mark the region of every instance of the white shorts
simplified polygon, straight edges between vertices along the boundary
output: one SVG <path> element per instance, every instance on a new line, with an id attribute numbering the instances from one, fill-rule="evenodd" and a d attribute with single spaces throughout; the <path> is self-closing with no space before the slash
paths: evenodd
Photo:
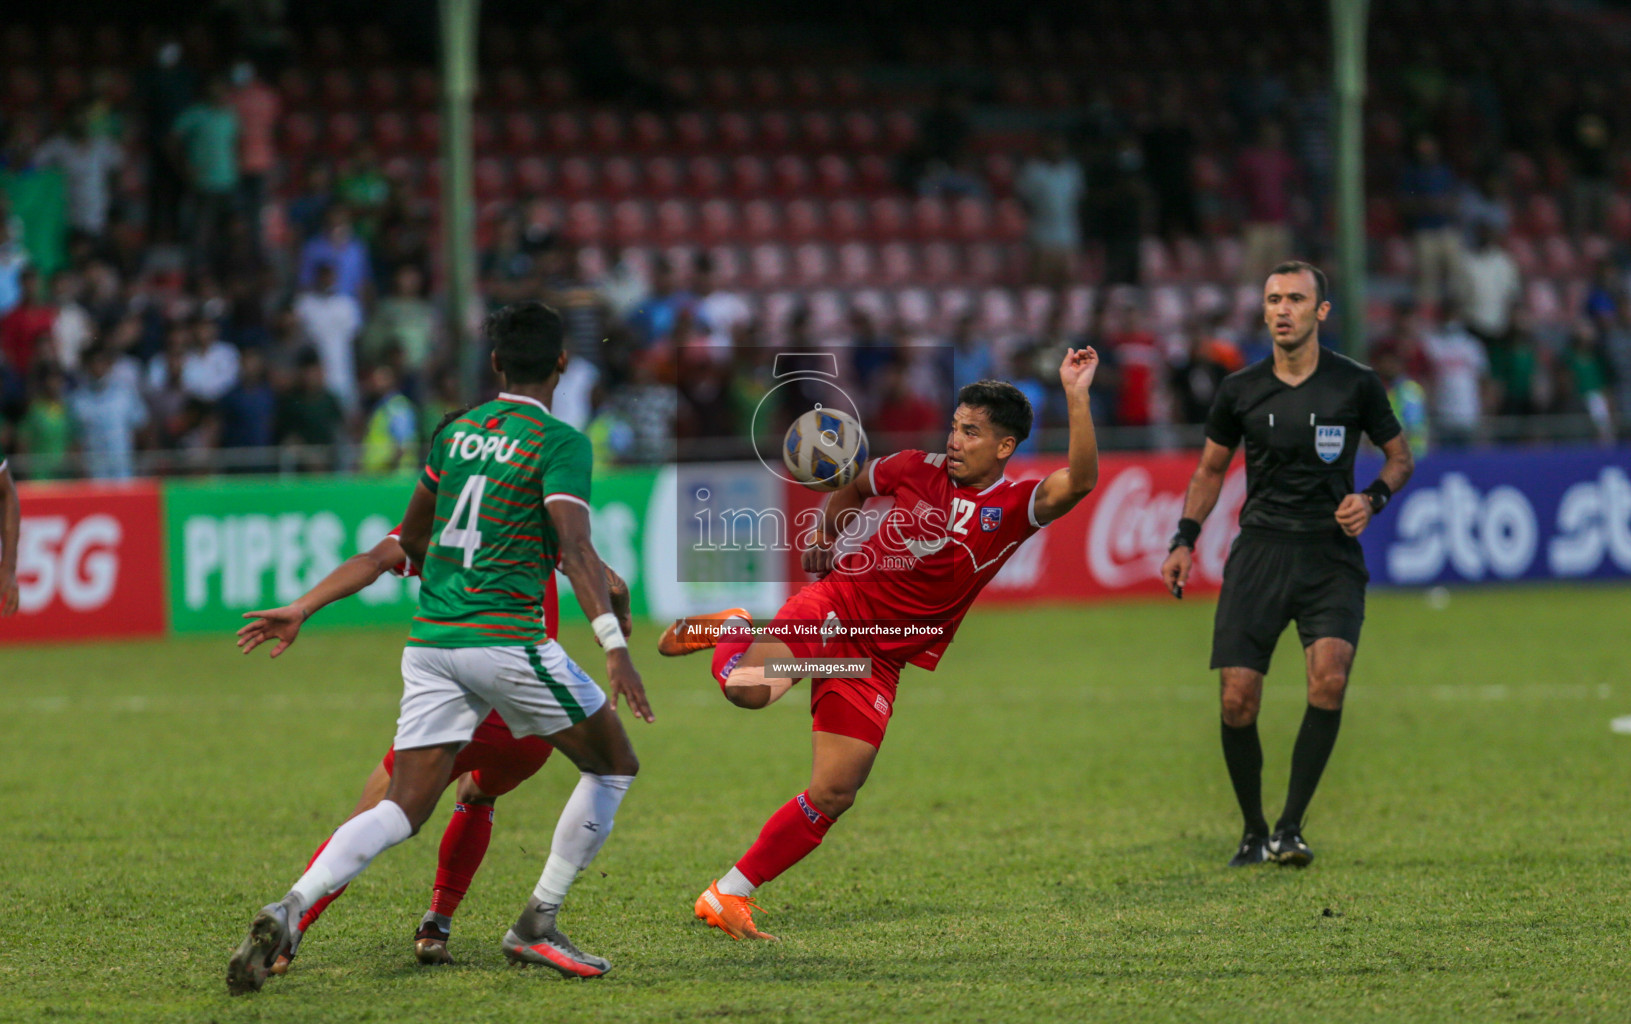
<path id="1" fill-rule="evenodd" d="M 482 647 L 450 648 L 406 646 L 401 660 L 404 688 L 394 747 L 401 750 L 468 742 L 489 711 L 496 710 L 515 737 L 553 735 L 596 713 L 607 701 L 602 689 L 553 640 L 536 647 Z"/>

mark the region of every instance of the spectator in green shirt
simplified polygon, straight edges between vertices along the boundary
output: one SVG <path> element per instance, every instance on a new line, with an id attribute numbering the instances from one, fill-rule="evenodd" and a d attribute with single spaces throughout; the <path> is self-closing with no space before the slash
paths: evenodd
<path id="1" fill-rule="evenodd" d="M 176 120 L 171 130 L 171 142 L 177 165 L 182 168 L 189 188 L 185 232 L 191 239 L 195 259 L 215 262 L 220 258 L 233 214 L 239 182 L 238 145 L 240 126 L 238 116 L 230 101 L 229 87 L 225 79 L 217 78 L 210 81 L 204 101 L 188 107 Z"/>
<path id="2" fill-rule="evenodd" d="M 1582 319 L 1576 322 L 1568 348 L 1561 359 L 1563 376 L 1571 384 L 1572 405 L 1589 416 L 1598 441 L 1605 444 L 1613 443 L 1615 430 L 1613 412 L 1609 396 L 1609 374 L 1594 323 Z"/>
<path id="3" fill-rule="evenodd" d="M 410 374 L 419 373 L 435 346 L 437 326 L 435 307 L 424 297 L 424 274 L 417 266 L 406 264 L 397 269 L 391 295 L 380 301 L 361 338 L 359 354 L 365 362 L 376 363 L 382 360 L 386 351 L 393 346 L 401 350 L 404 366 Z"/>
<path id="4" fill-rule="evenodd" d="M 66 379 L 59 367 L 44 365 L 36 376 L 36 386 L 18 430 L 18 438 L 27 457 L 28 478 L 35 480 L 61 479 L 70 475 L 68 465 L 74 437 L 73 421 L 66 406 Z"/>

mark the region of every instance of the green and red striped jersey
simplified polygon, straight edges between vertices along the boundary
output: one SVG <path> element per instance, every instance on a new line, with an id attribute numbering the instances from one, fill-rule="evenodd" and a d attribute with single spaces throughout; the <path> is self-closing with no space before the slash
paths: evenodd
<path id="1" fill-rule="evenodd" d="M 444 647 L 533 646 L 547 642 L 542 618 L 546 584 L 558 561 L 559 540 L 545 506 L 550 501 L 571 501 L 589 507 L 592 448 L 584 434 L 552 416 L 541 401 L 503 393 L 495 400 L 476 407 L 440 432 L 419 482 L 438 496 L 431 538 L 422 572 L 422 589 L 408 645 Z"/>

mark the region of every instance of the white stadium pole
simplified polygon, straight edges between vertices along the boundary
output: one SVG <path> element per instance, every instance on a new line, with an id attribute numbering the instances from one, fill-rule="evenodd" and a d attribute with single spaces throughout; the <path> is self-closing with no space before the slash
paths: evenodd
<path id="1" fill-rule="evenodd" d="M 1366 259 L 1363 136 L 1363 107 L 1365 88 L 1366 33 L 1369 0 L 1330 0 L 1333 32 L 1333 79 L 1335 102 L 1336 176 L 1335 195 L 1336 254 L 1338 265 L 1337 310 L 1347 354 L 1363 361 L 1367 350 L 1365 325 Z"/>
<path id="2" fill-rule="evenodd" d="M 462 395 L 467 402 L 475 399 L 481 373 L 480 352 L 474 342 L 472 322 L 478 300 L 476 290 L 475 217 L 473 196 L 471 106 L 476 87 L 476 42 L 480 0 L 439 0 L 442 92 L 442 244 L 447 295 L 447 320 L 460 371 Z"/>

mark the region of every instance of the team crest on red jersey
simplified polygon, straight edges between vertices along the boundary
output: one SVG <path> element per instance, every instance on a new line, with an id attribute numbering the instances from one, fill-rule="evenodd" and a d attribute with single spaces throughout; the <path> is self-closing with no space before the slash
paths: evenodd
<path id="1" fill-rule="evenodd" d="M 986 532 L 994 532 L 1000 527 L 1002 515 L 1002 509 L 998 507 L 987 506 L 980 509 L 980 522 L 982 530 Z"/>

